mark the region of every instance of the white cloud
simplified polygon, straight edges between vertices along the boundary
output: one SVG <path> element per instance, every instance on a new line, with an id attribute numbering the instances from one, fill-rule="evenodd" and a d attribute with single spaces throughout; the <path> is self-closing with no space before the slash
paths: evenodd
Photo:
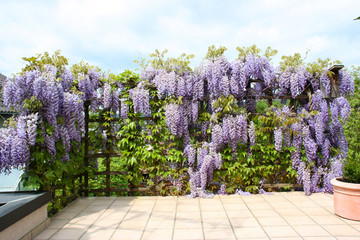
<path id="1" fill-rule="evenodd" d="M 85 0 L 33 1 L 0 1 L 2 12 L 0 18 L 2 34 L 0 38 L 0 72 L 7 74 L 19 71 L 22 66 L 21 57 L 28 56 L 45 51 L 51 52 L 60 49 L 73 63 L 83 59 L 100 65 L 104 68 L 118 69 L 118 66 L 131 66 L 131 61 L 141 55 L 145 56 L 156 49 L 169 49 L 169 56 L 175 56 L 185 52 L 197 55 L 196 61 L 200 61 L 205 54 L 209 45 L 222 45 L 228 47 L 227 55 L 230 60 L 237 56 L 235 47 L 256 44 L 264 50 L 268 45 L 278 50 L 280 55 L 289 55 L 297 52 L 304 53 L 309 49 L 313 58 L 329 56 L 353 64 L 359 63 L 358 57 L 354 50 L 360 48 L 359 39 L 355 33 L 359 31 L 360 23 L 351 20 L 359 15 L 360 2 L 356 0 L 345 0 L 340 3 L 334 0 L 328 1 L 323 0 L 317 1 L 258 0 L 249 2 L 227 1 L 171 1 L 159 0 L 155 1 L 139 0 L 132 1 L 118 0 Z"/>

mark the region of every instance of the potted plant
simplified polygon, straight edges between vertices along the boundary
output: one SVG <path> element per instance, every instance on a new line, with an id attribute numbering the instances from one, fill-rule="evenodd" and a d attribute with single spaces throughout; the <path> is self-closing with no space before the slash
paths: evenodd
<path id="1" fill-rule="evenodd" d="M 360 221 L 360 160 L 352 158 L 346 162 L 343 167 L 343 176 L 341 177 L 332 179 L 331 183 L 334 187 L 334 211 L 336 215 L 352 220 Z"/>

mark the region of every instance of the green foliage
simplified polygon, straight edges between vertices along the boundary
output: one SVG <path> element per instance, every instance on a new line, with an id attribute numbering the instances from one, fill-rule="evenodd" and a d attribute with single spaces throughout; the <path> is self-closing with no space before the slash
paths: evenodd
<path id="1" fill-rule="evenodd" d="M 239 59 L 243 59 L 243 58 L 247 56 L 245 55 L 252 54 L 260 57 L 260 54 L 262 50 L 259 48 L 254 44 L 254 45 L 247 47 L 238 47 L 235 49 L 239 52 L 238 57 Z M 278 52 L 278 51 L 268 46 L 265 51 L 264 55 L 263 56 L 267 57 L 269 60 L 270 61 L 272 57 L 276 55 Z"/>
<path id="2" fill-rule="evenodd" d="M 344 126 L 344 132 L 347 139 L 349 148 L 348 151 L 347 163 L 345 163 L 343 175 L 345 179 L 349 181 L 354 182 L 360 183 L 360 136 L 358 133 L 358 126 L 360 126 L 360 67 L 352 67 L 352 74 L 354 78 L 355 85 L 355 89 L 354 94 L 350 97 L 348 99 L 351 106 L 352 110 L 351 114 Z"/>
<path id="3" fill-rule="evenodd" d="M 125 102 L 129 105 L 130 109 L 128 113 L 128 118 L 123 122 L 119 122 L 120 128 L 117 135 L 120 140 L 117 143 L 117 148 L 121 155 L 117 160 L 119 165 L 130 173 L 127 180 L 132 187 L 154 186 L 156 191 L 160 194 L 165 195 L 171 193 L 176 193 L 168 187 L 171 183 L 168 179 L 176 179 L 183 174 L 186 169 L 182 167 L 182 142 L 171 135 L 167 127 L 163 107 L 167 100 L 158 99 L 158 95 L 156 90 L 150 86 L 150 104 L 153 115 L 149 118 L 145 118 L 138 113 L 134 113 L 132 100 L 131 102 L 128 91 L 136 82 L 140 81 L 138 75 L 130 74 L 130 72 L 125 72 L 117 76 L 112 77 L 118 79 L 125 85 L 125 90 L 122 98 L 129 99 Z M 170 163 L 175 163 L 180 167 L 176 168 L 172 168 Z"/>
<path id="4" fill-rule="evenodd" d="M 343 175 L 344 179 L 348 182 L 355 183 L 359 183 L 360 185 L 360 162 L 359 158 L 355 159 L 351 158 L 344 164 L 343 171 Z"/>
<path id="5" fill-rule="evenodd" d="M 30 71 L 36 69 L 40 67 L 40 68 L 47 64 L 51 64 L 60 69 L 63 69 L 64 66 L 68 65 L 68 59 L 61 55 L 61 51 L 57 50 L 51 57 L 48 52 L 44 52 L 43 54 L 38 54 L 34 56 L 30 57 L 24 57 L 21 59 L 28 63 L 27 64 L 22 70 L 23 72 L 28 71 Z"/>
<path id="6" fill-rule="evenodd" d="M 150 54 L 150 59 L 148 60 L 144 58 L 140 58 L 140 59 L 133 61 L 136 63 L 143 69 L 144 69 L 149 66 L 151 66 L 156 69 L 164 69 L 167 71 L 176 71 L 179 73 L 183 73 L 183 72 L 191 70 L 190 66 L 190 60 L 195 57 L 193 56 L 195 55 L 191 54 L 182 53 L 179 57 L 175 58 L 168 58 L 165 56 L 168 52 L 167 48 L 161 52 L 160 51 L 156 49 L 155 52 Z"/>
<path id="7" fill-rule="evenodd" d="M 219 46 L 217 49 L 215 46 L 216 45 L 211 45 L 213 46 L 208 47 L 208 51 L 205 58 L 206 59 L 213 61 L 220 56 L 224 55 L 224 53 L 227 49 L 227 48 L 223 46 Z"/>
<path id="8" fill-rule="evenodd" d="M 70 68 L 70 69 L 74 76 L 78 76 L 79 73 L 82 73 L 87 74 L 89 69 L 93 69 L 99 72 L 102 70 L 99 67 L 90 65 L 89 63 L 84 62 L 84 60 L 82 60 L 77 64 L 73 64 Z"/>
<path id="9" fill-rule="evenodd" d="M 240 108 L 237 103 L 237 99 L 232 95 L 227 96 L 229 97 L 222 96 L 217 99 L 213 106 L 214 108 L 221 109 L 221 111 L 218 111 L 215 115 L 216 117 L 217 118 L 212 120 L 216 122 L 217 119 L 220 119 L 227 114 L 234 115 L 241 113 L 245 113 L 246 112 L 245 110 Z"/>
<path id="10" fill-rule="evenodd" d="M 281 57 L 282 61 L 280 63 L 280 67 L 282 71 L 290 67 L 295 68 L 299 67 L 299 66 L 304 64 L 305 57 L 303 59 L 299 53 L 295 53 L 293 56 L 283 56 Z"/>

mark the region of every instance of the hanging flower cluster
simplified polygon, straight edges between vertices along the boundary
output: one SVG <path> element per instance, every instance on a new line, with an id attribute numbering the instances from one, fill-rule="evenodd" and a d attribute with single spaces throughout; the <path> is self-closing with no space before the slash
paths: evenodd
<path id="1" fill-rule="evenodd" d="M 26 116 L 20 116 L 18 117 L 15 125 L 7 128 L 0 128 L 0 168 L 4 173 L 10 172 L 12 168 L 26 167 L 28 163 L 28 159 L 30 158 L 30 148 L 36 144 L 37 131 L 38 114 L 30 114 Z"/>
<path id="2" fill-rule="evenodd" d="M 1 141 L 2 147 L 2 157 L 0 161 L 1 171 L 9 171 L 11 166 L 16 168 L 21 167 L 26 167 L 31 159 L 30 148 L 36 144 L 47 150 L 54 159 L 57 154 L 56 142 L 61 141 L 64 151 L 61 157 L 63 161 L 69 160 L 69 154 L 72 148 L 76 147 L 71 141 L 80 142 L 84 132 L 85 123 L 84 120 L 84 100 L 88 100 L 97 96 L 96 89 L 99 85 L 100 74 L 90 68 L 87 74 L 79 74 L 77 81 L 80 92 L 73 92 L 71 89 L 74 84 L 75 78 L 69 70 L 65 69 L 60 73 L 56 67 L 50 65 L 45 65 L 40 69 L 25 72 L 7 80 L 4 89 L 4 104 L 17 110 L 20 116 L 16 121 L 16 125 L 2 130 L 2 132 L 13 139 L 12 141 L 5 140 Z M 37 130 L 39 131 L 44 141 L 37 142 L 36 137 Z"/>
<path id="3" fill-rule="evenodd" d="M 190 197 L 203 197 L 208 198 L 214 195 L 205 191 L 205 190 L 208 183 L 212 182 L 213 177 L 213 173 L 215 169 L 220 169 L 222 164 L 222 158 L 220 153 L 216 153 L 213 144 L 209 144 L 204 142 L 201 148 L 195 149 L 190 145 L 187 145 L 184 151 L 184 155 L 188 157 L 188 161 L 189 165 L 188 172 L 190 177 L 190 181 L 191 193 Z"/>

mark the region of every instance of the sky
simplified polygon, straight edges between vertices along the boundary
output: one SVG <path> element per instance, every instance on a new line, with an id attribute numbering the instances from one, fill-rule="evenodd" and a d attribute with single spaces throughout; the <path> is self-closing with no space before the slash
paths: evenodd
<path id="1" fill-rule="evenodd" d="M 46 51 L 52 53 L 57 50 L 61 50 L 62 55 L 68 58 L 71 65 L 82 60 L 117 75 L 127 69 L 134 70 L 139 67 L 133 61 L 139 58 L 146 58 L 157 49 L 161 51 L 168 48 L 168 57 L 177 57 L 182 53 L 195 54 L 192 65 L 197 66 L 205 56 L 209 45 L 228 47 L 225 55 L 230 62 L 237 57 L 236 46 L 245 47 L 255 44 L 264 51 L 269 46 L 279 51 L 272 64 L 277 65 L 283 55 L 292 55 L 299 52 L 307 62 L 328 58 L 341 61 L 345 66 L 360 66 L 360 20 L 354 21 L 360 14 L 360 0 L 256 0 L 97 0 L 0 0 L 0 73 L 8 76 L 20 72 L 25 63 L 21 58 L 33 56 Z"/>

